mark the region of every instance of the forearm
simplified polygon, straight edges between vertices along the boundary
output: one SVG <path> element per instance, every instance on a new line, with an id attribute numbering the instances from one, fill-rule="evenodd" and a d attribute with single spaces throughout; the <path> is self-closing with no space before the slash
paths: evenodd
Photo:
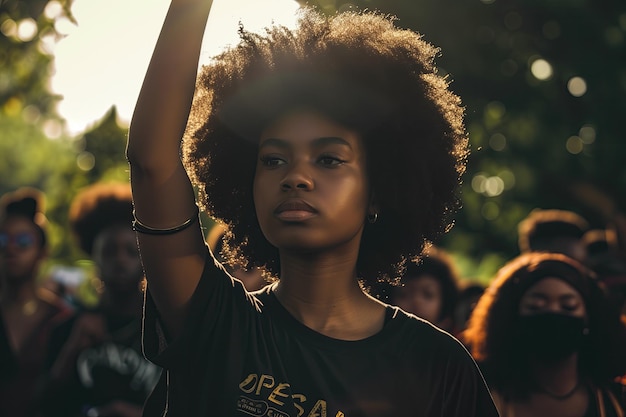
<path id="1" fill-rule="evenodd" d="M 203 35 L 212 2 L 211 0 L 172 0 L 151 58 L 131 121 L 127 154 L 129 161 L 148 169 L 154 164 L 162 170 L 164 161 L 173 160 L 172 155 L 177 157 L 181 139 L 186 125 L 193 97 Z"/>
<path id="2" fill-rule="evenodd" d="M 193 98 L 203 35 L 212 1 L 208 0 L 172 0 L 145 77 L 131 122 L 127 151 L 130 168 L 135 215 L 143 223 L 153 228 L 166 229 L 179 225 L 197 214 L 194 190 L 180 159 L 180 143 L 184 132 Z M 186 305 L 200 277 L 206 252 L 203 235 L 198 224 L 194 223 L 192 227 L 176 234 L 161 236 L 138 234 L 143 264 L 150 289 L 160 313 L 170 332 L 174 334 L 185 317 Z"/>

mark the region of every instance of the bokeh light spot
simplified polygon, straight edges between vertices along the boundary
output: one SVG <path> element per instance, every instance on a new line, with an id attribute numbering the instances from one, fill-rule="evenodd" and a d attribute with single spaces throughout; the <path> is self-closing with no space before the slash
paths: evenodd
<path id="1" fill-rule="evenodd" d="M 553 74 L 553 69 L 551 64 L 547 61 L 541 58 L 537 58 L 532 62 L 530 67 L 532 75 L 537 79 L 543 81 L 547 80 L 551 78 Z"/>
<path id="2" fill-rule="evenodd" d="M 569 153 L 574 154 L 578 154 L 582 152 L 583 150 L 584 144 L 581 138 L 577 136 L 572 136 L 566 140 L 566 149 Z"/>
<path id="3" fill-rule="evenodd" d="M 484 218 L 488 220 L 494 220 L 498 217 L 500 213 L 500 209 L 498 205 L 494 202 L 490 201 L 484 203 L 481 209 L 481 213 Z"/>
<path id="4" fill-rule="evenodd" d="M 52 0 L 45 6 L 44 13 L 45 17 L 51 20 L 53 20 L 57 18 L 61 15 L 63 11 L 63 7 L 60 2 L 53 0 Z"/>
<path id="5" fill-rule="evenodd" d="M 591 144 L 595 141 L 596 137 L 596 131 L 594 127 L 590 125 L 583 125 L 579 131 L 579 136 L 584 144 Z"/>
<path id="6" fill-rule="evenodd" d="M 13 38 L 17 36 L 17 23 L 13 20 L 9 18 L 5 19 L 0 26 L 0 32 L 9 38 Z"/>
<path id="7" fill-rule="evenodd" d="M 89 152 L 85 151 L 86 152 L 81 152 L 77 157 L 76 161 L 77 165 L 81 170 L 85 171 L 89 171 L 94 168 L 95 164 L 95 158 L 93 154 Z"/>
<path id="8" fill-rule="evenodd" d="M 485 189 L 485 184 L 487 177 L 484 173 L 477 173 L 472 179 L 471 186 L 474 191 L 481 194 L 484 193 Z"/>
<path id="9" fill-rule="evenodd" d="M 494 101 L 487 104 L 485 111 L 487 118 L 491 119 L 499 120 L 506 114 L 506 109 L 503 103 L 496 101 Z"/>
<path id="10" fill-rule="evenodd" d="M 567 84 L 567 88 L 570 94 L 575 97 L 580 97 L 584 95 L 587 91 L 587 83 L 583 78 L 579 77 L 572 77 Z"/>
<path id="11" fill-rule="evenodd" d="M 57 139 L 61 137 L 63 130 L 61 123 L 57 120 L 49 119 L 44 122 L 42 128 L 44 133 L 48 138 L 53 139 Z"/>
<path id="12" fill-rule="evenodd" d="M 37 122 L 40 118 L 41 114 L 39 108 L 34 105 L 27 105 L 22 111 L 22 118 L 28 123 L 33 124 Z"/>
<path id="13" fill-rule="evenodd" d="M 489 140 L 489 144 L 492 149 L 496 151 L 502 151 L 506 148 L 507 140 L 505 136 L 501 133 L 496 133 L 491 136 Z"/>
<path id="14" fill-rule="evenodd" d="M 27 18 L 20 21 L 17 26 L 17 32 L 16 34 L 18 39 L 23 42 L 28 42 L 32 40 L 36 35 L 38 33 L 38 29 L 37 24 L 33 18 Z"/>
<path id="15" fill-rule="evenodd" d="M 500 195 L 504 190 L 504 182 L 500 177 L 496 176 L 490 176 L 485 182 L 484 186 L 485 190 L 484 194 L 490 197 L 494 197 Z"/>
<path id="16" fill-rule="evenodd" d="M 515 186 L 516 180 L 515 175 L 512 171 L 508 170 L 504 170 L 498 173 L 498 177 L 502 179 L 504 187 L 505 190 L 509 190 L 513 188 Z"/>

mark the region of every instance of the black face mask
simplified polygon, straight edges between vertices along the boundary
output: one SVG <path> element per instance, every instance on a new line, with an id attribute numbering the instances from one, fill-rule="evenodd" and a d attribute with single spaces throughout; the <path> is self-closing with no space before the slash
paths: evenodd
<path id="1" fill-rule="evenodd" d="M 532 358 L 545 362 L 549 362 L 563 359 L 580 350 L 585 339 L 585 323 L 583 318 L 563 314 L 551 313 L 542 313 L 532 315 L 519 317 L 520 341 L 522 349 Z"/>

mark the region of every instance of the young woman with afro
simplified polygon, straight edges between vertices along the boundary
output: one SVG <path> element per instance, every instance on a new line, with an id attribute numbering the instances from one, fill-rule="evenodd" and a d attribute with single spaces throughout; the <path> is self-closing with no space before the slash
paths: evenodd
<path id="1" fill-rule="evenodd" d="M 379 281 L 398 277 L 407 259 L 420 255 L 426 238 L 432 240 L 446 231 L 459 204 L 458 187 L 468 153 L 460 99 L 448 90 L 448 82 L 437 75 L 432 58 L 439 52 L 415 33 L 395 27 L 392 19 L 376 13 L 346 13 L 327 18 L 309 9 L 303 10 L 296 30 L 272 25 L 262 36 L 240 29 L 241 42 L 218 56 L 197 75 L 199 53 L 211 0 L 172 0 L 131 121 L 127 152 L 135 207 L 135 227 L 148 283 L 144 334 L 145 354 L 166 371 L 149 403 L 174 416 L 465 416 L 494 416 L 498 415 L 480 372 L 463 346 L 448 334 L 369 295 L 366 289 Z M 240 281 L 231 277 L 209 252 L 198 219 L 197 202 L 209 215 L 228 225 L 225 254 L 264 271 L 275 281 L 257 292 L 247 292 Z"/>

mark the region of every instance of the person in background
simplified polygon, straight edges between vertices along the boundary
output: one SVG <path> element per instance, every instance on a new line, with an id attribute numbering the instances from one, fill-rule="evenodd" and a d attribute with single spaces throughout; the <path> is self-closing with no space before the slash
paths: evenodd
<path id="1" fill-rule="evenodd" d="M 4 320 L 1 316 L 1 309 L 0 312 L 0 387 L 7 381 L 10 381 L 18 371 L 16 358 L 10 344 L 6 327 Z"/>
<path id="2" fill-rule="evenodd" d="M 42 394 L 44 415 L 48 417 L 135 417 L 141 415 L 145 400 L 154 387 L 160 375 L 160 368 L 143 358 L 141 346 L 141 320 L 143 296 L 143 272 L 134 233 L 131 223 L 133 208 L 130 187 L 127 183 L 98 183 L 83 189 L 72 202 L 69 215 L 71 228 L 81 249 L 94 261 L 101 282 L 98 304 L 93 308 L 85 307 L 69 320 L 59 326 L 53 333 L 49 358 L 50 369 L 47 384 Z"/>
<path id="3" fill-rule="evenodd" d="M 454 319 L 454 313 L 458 298 L 460 277 L 452 259 L 443 249 L 431 246 L 425 250 L 423 255 L 419 260 L 408 263 L 406 270 L 402 276 L 399 285 L 392 288 L 390 303 L 396 305 L 406 311 L 426 320 L 447 331 L 454 334 L 456 330 Z"/>
<path id="4" fill-rule="evenodd" d="M 454 312 L 456 333 L 463 342 L 462 335 L 466 328 L 472 312 L 485 291 L 485 285 L 479 282 L 474 282 L 470 280 L 463 280 L 461 283 L 456 307 Z"/>
<path id="5" fill-rule="evenodd" d="M 607 300 L 606 295 L 597 283 L 593 272 L 580 263 L 562 254 L 533 252 L 516 257 L 501 268 L 473 311 L 464 340 L 484 373 L 502 417 L 568 416 L 587 417 L 624 417 L 623 386 L 617 381 L 626 369 L 626 337 L 618 313 Z"/>
<path id="6" fill-rule="evenodd" d="M 611 229 L 593 229 L 586 232 L 582 239 L 588 253 L 586 264 L 597 274 L 599 282 L 606 287 L 610 298 L 621 312 L 624 321 L 626 322 L 626 259 L 620 255 L 615 231 Z"/>
<path id="7" fill-rule="evenodd" d="M 589 230 L 589 225 L 586 219 L 573 211 L 556 209 L 534 209 L 518 224 L 518 245 L 521 253 L 536 252 L 549 252 L 562 253 L 580 262 L 586 262 L 586 249 L 582 239 L 583 235 Z"/>
<path id="8" fill-rule="evenodd" d="M 170 415 L 190 417 L 229 416 L 395 416 L 495 417 L 497 412 L 478 368 L 460 342 L 431 324 L 373 298 L 363 288 L 400 272 L 405 260 L 420 255 L 425 241 L 433 241 L 445 232 L 459 201 L 458 191 L 468 149 L 460 99 L 448 90 L 448 82 L 437 74 L 432 60 L 439 52 L 413 32 L 396 27 L 392 18 L 373 12 L 347 12 L 328 17 L 307 7 L 301 11 L 296 29 L 274 25 L 257 35 L 240 28 L 241 42 L 219 56 L 197 76 L 200 49 L 212 2 L 204 0 L 172 0 L 151 59 L 131 122 L 127 149 L 135 209 L 135 225 L 148 285 L 145 309 L 144 344 L 147 357 L 166 368 L 165 396 L 150 396 Z M 217 262 L 208 249 L 201 228 L 194 184 L 201 190 L 198 198 L 209 216 L 228 225 L 233 237 L 226 242 L 242 261 L 264 269 L 277 281 L 251 294 Z M 189 129 L 182 154 L 180 147 L 186 125 Z"/>
<path id="9" fill-rule="evenodd" d="M 216 223 L 211 229 L 207 237 L 207 243 L 211 251 L 219 262 L 226 267 L 228 272 L 234 277 L 241 280 L 247 290 L 251 292 L 262 289 L 268 282 L 264 277 L 262 269 L 257 267 L 246 269 L 237 263 L 237 257 L 225 252 L 229 247 L 224 245 L 224 239 L 226 239 L 227 230 L 226 226 L 220 223 Z"/>
<path id="10" fill-rule="evenodd" d="M 44 194 L 37 189 L 25 187 L 3 195 L 0 201 L 0 318 L 3 322 L 5 328 L 1 335 L 10 351 L 6 354 L 15 361 L 12 372 L 0 380 L 0 416 L 20 417 L 35 415 L 38 406 L 34 398 L 45 369 L 45 360 L 51 329 L 71 315 L 72 310 L 60 297 L 43 287 L 39 281 L 43 264 L 48 256 L 48 242 L 46 230 L 47 221 L 44 214 Z"/>

